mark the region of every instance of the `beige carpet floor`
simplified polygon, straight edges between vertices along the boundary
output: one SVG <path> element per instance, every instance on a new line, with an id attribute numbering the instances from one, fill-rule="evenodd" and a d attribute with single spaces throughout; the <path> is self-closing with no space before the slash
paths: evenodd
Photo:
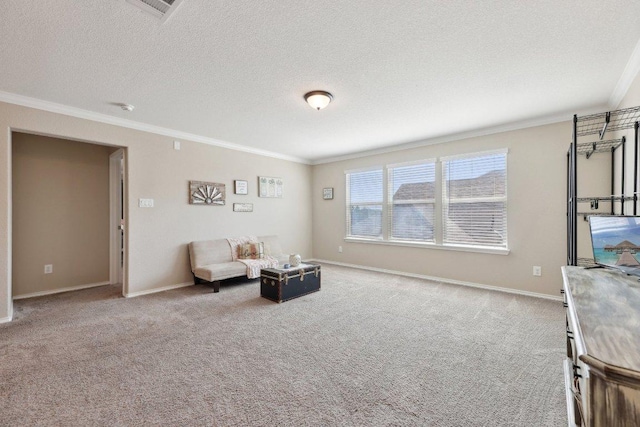
<path id="1" fill-rule="evenodd" d="M 140 425 L 201 426 L 566 426 L 566 415 L 561 364 L 565 348 L 563 307 L 559 302 L 325 265 L 321 291 L 280 304 L 259 297 L 259 281 L 237 281 L 224 285 L 217 295 L 208 287 L 200 285 L 129 299 L 121 298 L 119 288 L 108 286 L 52 296 L 15 301 L 14 321 L 0 326 L 0 425 L 7 426 L 136 426 Z"/>

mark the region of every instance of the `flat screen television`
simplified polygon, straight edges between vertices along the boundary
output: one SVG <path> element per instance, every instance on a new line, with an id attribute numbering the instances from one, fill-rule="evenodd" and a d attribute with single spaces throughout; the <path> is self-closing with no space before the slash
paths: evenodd
<path id="1" fill-rule="evenodd" d="M 628 274 L 633 275 L 640 276 L 640 216 L 589 216 L 589 223 L 594 259 L 595 263 L 601 266 L 613 268 L 620 270 Z"/>

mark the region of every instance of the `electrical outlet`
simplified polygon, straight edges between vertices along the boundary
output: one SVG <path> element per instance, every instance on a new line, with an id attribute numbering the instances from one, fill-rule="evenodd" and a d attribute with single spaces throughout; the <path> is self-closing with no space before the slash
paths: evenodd
<path id="1" fill-rule="evenodd" d="M 150 208 L 154 207 L 154 199 L 141 199 L 143 198 L 139 199 L 139 207 L 144 208 Z"/>
<path id="2" fill-rule="evenodd" d="M 49 274 L 53 273 L 53 265 L 51 264 L 46 264 L 48 265 L 44 265 L 44 274 Z"/>
<path id="3" fill-rule="evenodd" d="M 338 252 L 341 253 L 343 252 L 343 250 L 342 246 L 338 246 Z"/>
<path id="4" fill-rule="evenodd" d="M 533 275 L 536 276 L 540 276 L 542 275 L 542 271 L 541 266 L 533 266 Z"/>

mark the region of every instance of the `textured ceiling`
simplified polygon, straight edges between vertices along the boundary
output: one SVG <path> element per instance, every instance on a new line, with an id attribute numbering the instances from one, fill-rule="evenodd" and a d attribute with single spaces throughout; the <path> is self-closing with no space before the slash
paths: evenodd
<path id="1" fill-rule="evenodd" d="M 3 0 L 0 30 L 0 91 L 248 147 L 312 161 L 519 122 L 550 117 L 571 117 L 572 113 L 606 108 L 640 38 L 640 1 L 632 0 L 533 1 L 387 0 L 311 1 L 185 0 L 165 24 L 123 0 Z M 316 89 L 331 91 L 336 99 L 325 110 L 315 111 L 304 103 L 303 94 Z M 125 102 L 135 105 L 133 113 L 124 112 L 114 104 Z"/>

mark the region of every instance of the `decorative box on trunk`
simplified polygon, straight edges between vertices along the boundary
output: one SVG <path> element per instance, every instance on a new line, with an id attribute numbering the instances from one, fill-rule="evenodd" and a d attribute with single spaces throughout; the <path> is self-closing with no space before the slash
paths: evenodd
<path id="1" fill-rule="evenodd" d="M 321 286 L 321 265 L 302 264 L 288 269 L 272 268 L 261 269 L 261 296 L 279 303 L 314 292 L 319 291 Z"/>

